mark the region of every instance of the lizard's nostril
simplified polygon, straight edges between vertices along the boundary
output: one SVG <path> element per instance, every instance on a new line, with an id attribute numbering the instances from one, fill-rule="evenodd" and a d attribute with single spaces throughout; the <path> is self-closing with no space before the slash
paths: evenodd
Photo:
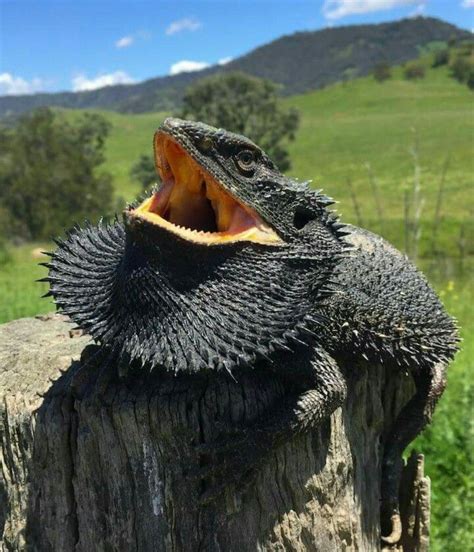
<path id="1" fill-rule="evenodd" d="M 207 152 L 211 150 L 213 146 L 213 141 L 210 137 L 206 136 L 204 136 L 199 140 L 198 145 L 199 149 L 203 152 Z"/>

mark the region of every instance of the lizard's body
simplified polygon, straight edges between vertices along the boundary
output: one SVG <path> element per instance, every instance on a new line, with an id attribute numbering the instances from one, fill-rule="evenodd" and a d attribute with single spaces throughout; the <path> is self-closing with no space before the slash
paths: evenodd
<path id="1" fill-rule="evenodd" d="M 346 239 L 354 248 L 352 254 L 341 260 L 332 276 L 334 292 L 321 302 L 318 308 L 331 322 L 323 341 L 331 355 L 354 362 L 362 358 L 373 364 L 386 364 L 394 366 L 412 375 L 416 386 L 415 394 L 402 410 L 385 442 L 383 466 L 382 501 L 385 518 L 398 511 L 398 489 L 402 466 L 402 452 L 431 419 L 436 403 L 446 387 L 446 369 L 457 343 L 457 336 L 451 319 L 445 315 L 439 301 L 426 280 L 410 261 L 381 237 L 360 228 L 350 227 L 351 232 Z M 388 542 L 398 540 L 400 530 L 398 516 L 394 515 L 394 533 Z"/>
<path id="2" fill-rule="evenodd" d="M 348 393 L 345 375 L 340 371 L 338 360 L 348 357 L 355 365 L 362 358 L 374 364 L 391 363 L 413 374 L 417 392 L 401 413 L 385 445 L 382 496 L 385 516 L 392 516 L 392 543 L 399 538 L 397 501 L 402 451 L 428 422 L 445 385 L 445 367 L 457 348 L 457 330 L 424 278 L 408 260 L 378 236 L 351 226 L 341 225 L 327 209 L 329 199 L 283 176 L 257 146 L 243 137 L 197 123 L 168 119 L 156 134 L 155 147 L 157 166 L 164 183 L 145 203 L 127 210 L 124 223 L 75 230 L 53 255 L 49 279 L 58 306 L 124 364 L 181 371 L 245 369 L 256 366 L 279 372 L 291 382 L 286 400 L 255 425 L 233 431 L 233 440 L 207 447 L 221 460 L 210 468 L 221 470 L 227 481 L 237 480 L 279 443 L 319 424 L 341 405 Z"/>

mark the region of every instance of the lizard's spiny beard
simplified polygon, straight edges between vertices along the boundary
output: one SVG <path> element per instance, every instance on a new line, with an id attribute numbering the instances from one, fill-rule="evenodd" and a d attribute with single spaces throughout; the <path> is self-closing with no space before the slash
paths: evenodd
<path id="1" fill-rule="evenodd" d="M 243 204 L 234 197 L 206 171 L 178 144 L 171 138 L 164 134 L 156 140 L 156 164 L 163 184 L 161 188 L 139 206 L 130 212 L 130 216 L 144 220 L 149 223 L 159 226 L 180 237 L 197 244 L 214 245 L 247 241 L 267 245 L 283 243 L 277 234 L 249 207 Z"/>
<path id="2" fill-rule="evenodd" d="M 302 339 L 311 323 L 314 294 L 326 278 L 329 267 L 322 264 L 317 279 L 314 272 L 287 265 L 283 251 L 252 244 L 241 244 L 241 249 L 229 254 L 229 248 L 207 250 L 210 258 L 197 270 L 183 270 L 180 274 L 163 262 L 161 249 L 139 241 L 126 225 L 118 222 L 111 224 L 74 230 L 52 255 L 49 278 L 51 293 L 60 309 L 96 340 L 114 350 L 120 358 L 136 361 L 150 368 L 159 366 L 176 371 L 193 371 L 205 369 L 224 369 L 229 370 L 254 363 L 259 358 L 265 358 L 282 348 L 291 346 L 294 338 Z M 185 258 L 181 251 L 176 251 L 176 257 Z"/>

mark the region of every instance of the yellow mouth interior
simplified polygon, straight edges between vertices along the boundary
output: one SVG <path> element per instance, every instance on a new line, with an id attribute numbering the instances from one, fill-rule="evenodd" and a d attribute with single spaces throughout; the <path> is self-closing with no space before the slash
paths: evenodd
<path id="1" fill-rule="evenodd" d="M 179 144 L 165 134 L 159 134 L 155 140 L 155 160 L 157 169 L 163 184 L 160 189 L 133 211 L 132 215 L 146 220 L 186 239 L 193 242 L 210 245 L 243 241 L 250 241 L 262 244 L 272 244 L 283 243 L 278 235 L 262 221 L 260 217 L 250 208 L 240 202 L 223 188 L 215 179 L 194 161 Z"/>

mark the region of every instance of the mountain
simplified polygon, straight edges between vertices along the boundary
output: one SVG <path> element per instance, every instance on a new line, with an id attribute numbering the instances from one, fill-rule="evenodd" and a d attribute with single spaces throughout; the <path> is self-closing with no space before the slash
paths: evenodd
<path id="1" fill-rule="evenodd" d="M 68 92 L 0 97 L 0 116 L 15 115 L 40 106 L 54 106 L 70 108 L 97 108 L 134 113 L 158 110 L 169 110 L 178 105 L 187 86 L 198 79 L 212 74 L 238 70 L 255 76 L 267 78 L 282 85 L 282 94 L 289 95 L 323 87 L 334 82 L 350 79 L 368 74 L 378 62 L 384 61 L 390 64 L 399 64 L 417 57 L 423 51 L 453 38 L 458 40 L 469 39 L 472 34 L 439 19 L 421 17 L 380 24 L 349 26 L 297 33 L 279 38 L 244 55 L 223 66 L 216 66 L 200 71 L 156 78 L 132 85 L 116 85 L 85 92 Z"/>

